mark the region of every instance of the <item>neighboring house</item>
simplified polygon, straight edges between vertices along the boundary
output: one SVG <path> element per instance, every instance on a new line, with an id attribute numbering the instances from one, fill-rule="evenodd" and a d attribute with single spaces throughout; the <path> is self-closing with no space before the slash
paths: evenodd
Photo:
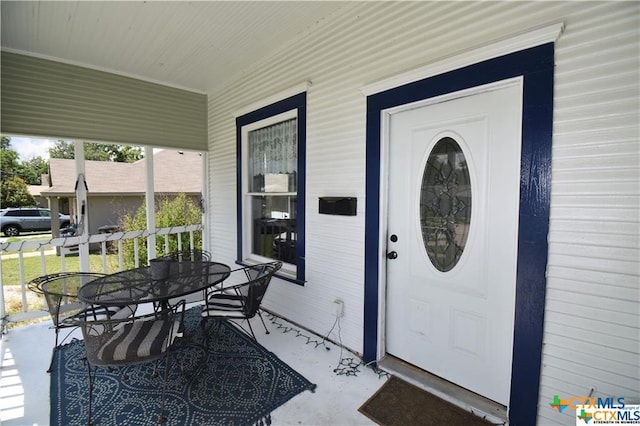
<path id="1" fill-rule="evenodd" d="M 559 409 L 571 397 L 623 397 L 627 403 L 640 403 L 639 124 L 640 3 L 636 2 L 522 2 L 342 2 L 337 10 L 314 20 L 314 24 L 255 56 L 237 47 L 232 52 L 246 64 L 228 75 L 222 86 L 203 87 L 193 75 L 209 57 L 198 50 L 163 50 L 162 58 L 182 57 L 175 74 L 186 69 L 187 80 L 172 79 L 166 87 L 123 77 L 134 73 L 126 60 L 103 63 L 99 68 L 119 71 L 119 75 L 76 67 L 83 55 L 68 42 L 74 33 L 65 33 L 59 52 L 72 51 L 79 56 L 63 57 L 54 51 L 2 52 L 3 131 L 7 133 L 65 134 L 60 136 L 208 150 L 206 226 L 214 259 L 230 264 L 275 257 L 288 259 L 280 279 L 274 281 L 264 302 L 268 309 L 319 334 L 335 330 L 337 298 L 343 302 L 339 341 L 371 362 L 401 359 L 494 401 L 506 411 L 511 425 L 575 423 L 575 409 Z M 165 64 L 154 61 L 143 75 L 157 83 Z M 227 63 L 214 53 L 216 63 L 203 71 L 213 73 Z M 180 28 L 206 35 L 213 26 L 199 26 Z M 129 177 L 117 187 L 143 186 Z M 90 195 L 100 186 L 88 179 Z M 96 81 L 112 90 L 93 90 Z M 59 193 L 72 194 L 72 181 Z M 158 38 L 148 41 L 146 46 L 158 47 Z M 64 60 L 68 63 L 43 60 L 42 56 Z M 15 17 L 31 16 L 20 8 Z M 36 98 L 30 87 L 42 88 Z M 88 107 L 94 114 L 77 114 Z"/>
<path id="2" fill-rule="evenodd" d="M 28 191 L 33 197 L 36 203 L 36 207 L 48 207 L 48 200 L 42 195 L 42 191 L 48 190 L 49 186 L 44 184 L 42 185 L 28 185 Z"/>
<path id="3" fill-rule="evenodd" d="M 133 214 L 145 203 L 145 159 L 132 163 L 97 161 L 85 161 L 86 182 L 88 189 L 88 212 L 89 234 L 99 233 L 99 228 L 106 225 L 119 226 L 123 215 Z M 202 155 L 197 152 L 186 151 L 160 150 L 153 155 L 155 175 L 154 187 L 157 200 L 183 193 L 192 198 L 196 203 L 200 203 L 202 187 Z M 53 158 L 49 160 L 51 186 L 41 191 L 41 197 L 47 197 L 52 208 L 57 205 L 58 210 L 76 217 L 75 188 L 77 178 L 75 160 Z"/>

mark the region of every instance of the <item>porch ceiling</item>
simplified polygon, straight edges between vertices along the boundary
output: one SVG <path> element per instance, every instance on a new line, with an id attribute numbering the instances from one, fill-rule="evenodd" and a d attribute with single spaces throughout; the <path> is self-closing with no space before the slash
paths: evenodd
<path id="1" fill-rule="evenodd" d="M 321 1 L 131 1 L 123 2 L 101 1 L 3 1 L 1 3 L 1 44 L 3 49 L 29 54 L 138 78 L 202 93 L 214 93 L 238 77 L 241 71 L 272 51 L 283 48 L 289 40 L 336 11 L 345 2 Z"/>

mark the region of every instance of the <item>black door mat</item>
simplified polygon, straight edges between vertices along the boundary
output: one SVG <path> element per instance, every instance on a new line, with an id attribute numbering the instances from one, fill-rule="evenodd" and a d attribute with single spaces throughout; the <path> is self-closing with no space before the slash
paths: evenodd
<path id="1" fill-rule="evenodd" d="M 392 375 L 383 386 L 360 407 L 359 411 L 373 421 L 384 426 L 404 426 L 413 425 L 436 426 L 484 426 L 493 424 L 488 421 L 456 406 L 416 386 L 406 382 Z"/>

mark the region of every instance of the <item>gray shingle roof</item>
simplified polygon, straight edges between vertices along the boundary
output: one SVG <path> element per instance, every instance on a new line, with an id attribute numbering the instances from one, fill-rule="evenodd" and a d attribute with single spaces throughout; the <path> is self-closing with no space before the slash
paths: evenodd
<path id="1" fill-rule="evenodd" d="M 200 193 L 202 185 L 202 158 L 200 153 L 186 151 L 181 153 L 177 151 L 164 150 L 154 153 L 154 187 L 156 193 Z M 100 161 L 85 161 L 85 167 L 86 182 L 91 195 L 145 194 L 145 159 L 132 163 L 123 163 Z M 72 196 L 75 192 L 76 173 L 75 168 L 75 160 L 59 159 L 50 159 L 51 187 L 42 191 L 42 196 Z"/>

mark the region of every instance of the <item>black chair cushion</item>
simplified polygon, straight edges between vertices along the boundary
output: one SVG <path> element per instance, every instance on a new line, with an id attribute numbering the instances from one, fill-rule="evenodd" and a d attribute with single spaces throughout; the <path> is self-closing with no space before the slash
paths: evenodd
<path id="1" fill-rule="evenodd" d="M 218 293 L 209 297 L 201 315 L 204 317 L 217 317 L 240 318 L 244 318 L 245 315 L 243 309 L 246 299 L 244 296 L 238 295 Z"/>
<path id="2" fill-rule="evenodd" d="M 98 352 L 98 358 L 103 362 L 113 361 L 117 362 L 137 359 L 154 357 L 163 354 L 174 336 L 170 336 L 170 329 L 172 325 L 172 321 L 168 320 L 156 320 L 154 321 L 139 321 L 130 323 L 126 323 L 119 327 L 111 337 L 104 343 Z"/>

